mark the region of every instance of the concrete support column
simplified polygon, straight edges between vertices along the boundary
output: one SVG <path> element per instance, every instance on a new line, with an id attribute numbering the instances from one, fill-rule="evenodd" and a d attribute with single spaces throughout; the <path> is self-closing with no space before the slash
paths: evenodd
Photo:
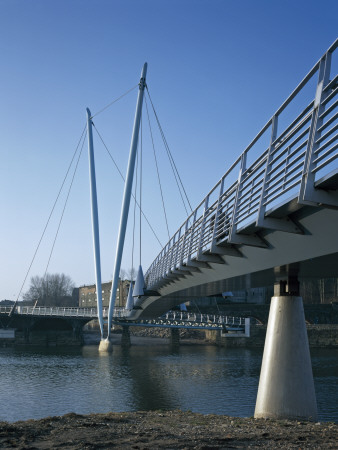
<path id="1" fill-rule="evenodd" d="M 130 331 L 129 326 L 123 326 L 122 329 L 121 346 L 124 348 L 129 348 L 131 345 L 130 335 Z"/>
<path id="2" fill-rule="evenodd" d="M 261 418 L 317 420 L 317 407 L 309 348 L 302 297 L 290 295 L 279 295 L 272 297 L 265 343 L 255 411 L 255 418 Z"/>
<path id="3" fill-rule="evenodd" d="M 220 330 L 218 330 L 214 332 L 215 334 L 215 342 L 217 346 L 221 346 L 222 344 L 222 331 Z"/>
<path id="4" fill-rule="evenodd" d="M 29 344 L 30 342 L 30 329 L 29 327 L 25 327 L 24 330 L 24 340 L 26 344 Z"/>
<path id="5" fill-rule="evenodd" d="M 83 323 L 73 320 L 72 322 L 71 320 L 73 335 L 74 339 L 79 342 L 80 345 L 83 345 L 84 341 L 83 336 Z"/>
<path id="6" fill-rule="evenodd" d="M 179 330 L 178 328 L 173 328 L 171 329 L 170 340 L 170 344 L 173 346 L 179 346 L 180 341 L 180 337 Z"/>

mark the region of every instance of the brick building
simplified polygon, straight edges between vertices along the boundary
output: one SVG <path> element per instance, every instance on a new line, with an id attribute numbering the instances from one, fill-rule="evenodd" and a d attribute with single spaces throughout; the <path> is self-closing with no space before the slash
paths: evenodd
<path id="1" fill-rule="evenodd" d="M 86 286 L 79 287 L 79 307 L 84 308 L 93 307 L 97 307 L 96 285 L 90 285 Z M 123 280 L 119 279 L 116 297 L 115 306 L 118 307 L 124 307 L 126 303 L 129 290 L 130 282 L 129 280 Z M 102 299 L 103 307 L 108 307 L 111 291 L 111 282 L 107 282 L 102 284 Z"/>

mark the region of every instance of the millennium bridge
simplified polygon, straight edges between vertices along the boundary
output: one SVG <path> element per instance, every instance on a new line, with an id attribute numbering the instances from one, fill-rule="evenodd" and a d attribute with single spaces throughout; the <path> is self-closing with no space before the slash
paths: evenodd
<path id="1" fill-rule="evenodd" d="M 293 91 L 253 140 L 228 169 L 223 176 L 171 238 L 150 266 L 142 283 L 137 278 L 133 306 L 126 314 L 127 319 L 159 316 L 176 304 L 181 303 L 193 296 L 212 295 L 223 291 L 257 286 L 274 285 L 274 296 L 271 301 L 270 311 L 255 412 L 255 417 L 317 419 L 317 409 L 303 305 L 299 292 L 299 279 L 309 277 L 338 277 L 338 151 L 338 76 L 335 70 L 338 40 L 336 40 Z M 145 82 L 145 70 L 141 81 Z"/>
<path id="2" fill-rule="evenodd" d="M 251 142 L 238 157 L 166 244 L 143 276 L 136 280 L 132 301 L 125 310 L 117 311 L 114 306 L 115 298 L 111 297 L 108 313 L 108 338 L 100 343 L 101 351 L 110 351 L 109 341 L 111 325 L 117 321 L 126 325 L 142 321 L 151 321 L 162 316 L 169 310 L 193 297 L 213 295 L 224 291 L 237 290 L 258 286 L 274 285 L 274 294 L 271 304 L 255 413 L 255 417 L 317 419 L 317 408 L 302 300 L 299 294 L 299 278 L 338 277 L 338 151 L 338 76 L 335 69 L 338 41 L 337 39 L 318 61 Z M 112 284 L 112 296 L 116 294 L 132 185 L 132 173 L 134 169 L 143 95 L 146 85 L 146 63 L 141 76 L 125 190 L 121 218 L 116 260 Z M 102 308 L 99 258 L 98 225 L 95 187 L 92 191 L 93 209 L 93 222 L 96 262 L 98 313 L 102 333 L 107 311 Z M 92 124 L 90 111 L 87 110 L 90 161 L 93 162 Z M 6 321 L 24 315 L 13 311 Z M 92 318 L 84 311 L 81 319 L 85 322 Z M 95 180 L 92 163 L 92 182 Z"/>

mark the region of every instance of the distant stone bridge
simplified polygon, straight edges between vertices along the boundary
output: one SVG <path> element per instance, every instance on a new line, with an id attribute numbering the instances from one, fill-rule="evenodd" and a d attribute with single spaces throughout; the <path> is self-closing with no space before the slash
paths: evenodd
<path id="1" fill-rule="evenodd" d="M 97 312 L 96 308 L 77 308 L 55 307 L 44 307 L 18 306 L 13 310 L 12 306 L 0 307 L 0 328 L 10 330 L 15 328 L 15 341 L 22 344 L 61 345 L 78 345 L 82 343 L 82 331 L 85 324 L 92 320 L 97 318 Z M 106 316 L 108 311 L 104 311 Z"/>
<path id="2" fill-rule="evenodd" d="M 79 345 L 83 343 L 83 328 L 86 323 L 97 318 L 97 308 L 38 307 L 18 306 L 14 309 L 10 306 L 6 307 L 0 307 L 0 339 L 13 339 L 18 344 L 51 345 Z M 185 312 L 171 311 L 161 317 L 151 320 L 127 320 L 124 308 L 115 308 L 113 323 L 123 327 L 123 335 L 122 342 L 127 340 L 130 345 L 129 326 L 170 328 L 172 331 L 183 328 L 189 329 L 234 331 L 249 335 L 249 329 L 243 316 L 233 317 L 211 314 L 200 314 Z M 108 317 L 108 309 L 103 310 L 104 319 Z"/>

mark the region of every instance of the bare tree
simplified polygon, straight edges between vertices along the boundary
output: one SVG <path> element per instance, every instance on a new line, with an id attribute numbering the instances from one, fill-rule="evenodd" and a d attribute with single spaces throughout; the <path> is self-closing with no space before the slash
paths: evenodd
<path id="1" fill-rule="evenodd" d="M 121 280 L 125 280 L 126 278 L 127 273 L 125 269 L 121 268 L 120 270 L 120 274 L 119 276 Z"/>
<path id="2" fill-rule="evenodd" d="M 127 275 L 127 279 L 130 281 L 134 281 L 136 277 L 136 271 L 134 267 L 130 268 L 129 267 L 129 271 L 128 269 L 126 273 Z"/>
<path id="3" fill-rule="evenodd" d="M 135 268 L 130 268 L 127 270 L 122 268 L 120 271 L 120 273 L 119 278 L 122 280 L 134 281 L 136 276 L 136 272 Z"/>
<path id="4" fill-rule="evenodd" d="M 74 288 L 74 283 L 70 277 L 62 273 L 63 274 L 48 274 L 44 277 L 35 276 L 31 278 L 31 284 L 27 292 L 23 294 L 23 300 L 27 301 L 36 302 L 41 306 L 44 305 L 52 305 L 59 306 L 63 304 L 65 300 L 65 297 L 70 297 Z"/>

